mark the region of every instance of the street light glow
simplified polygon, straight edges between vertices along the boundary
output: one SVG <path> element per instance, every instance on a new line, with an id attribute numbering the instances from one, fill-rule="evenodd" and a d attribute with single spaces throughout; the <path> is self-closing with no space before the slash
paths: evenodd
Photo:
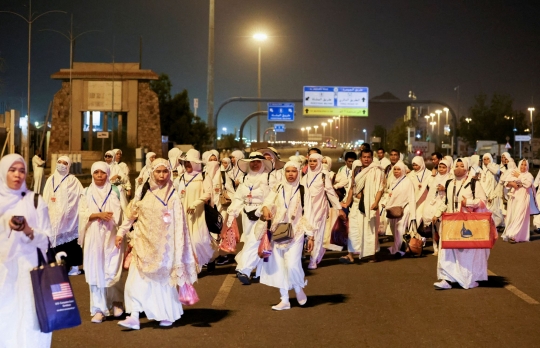
<path id="1" fill-rule="evenodd" d="M 265 34 L 263 33 L 257 33 L 253 35 L 253 38 L 258 41 L 264 41 L 269 37 Z"/>

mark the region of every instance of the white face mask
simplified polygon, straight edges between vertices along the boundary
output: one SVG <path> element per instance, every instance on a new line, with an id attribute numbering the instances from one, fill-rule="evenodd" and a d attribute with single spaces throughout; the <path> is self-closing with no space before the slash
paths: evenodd
<path id="1" fill-rule="evenodd" d="M 58 163 L 56 166 L 56 170 L 61 174 L 65 174 L 67 171 L 67 166 L 63 164 Z"/>
<path id="2" fill-rule="evenodd" d="M 323 170 L 327 170 L 328 172 L 329 168 L 327 163 L 323 163 L 322 166 Z"/>

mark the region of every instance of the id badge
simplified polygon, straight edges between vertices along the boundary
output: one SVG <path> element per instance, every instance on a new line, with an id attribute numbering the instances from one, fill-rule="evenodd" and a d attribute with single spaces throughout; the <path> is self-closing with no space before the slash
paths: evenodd
<path id="1" fill-rule="evenodd" d="M 248 204 L 252 204 L 252 197 L 251 193 L 247 195 Z"/>
<path id="2" fill-rule="evenodd" d="M 172 221 L 172 215 L 170 211 L 168 210 L 164 210 L 162 216 L 163 221 L 167 224 L 170 224 Z"/>

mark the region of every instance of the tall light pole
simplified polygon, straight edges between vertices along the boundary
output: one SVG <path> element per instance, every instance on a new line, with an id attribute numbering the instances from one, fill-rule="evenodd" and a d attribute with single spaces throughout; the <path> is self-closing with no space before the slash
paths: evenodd
<path id="1" fill-rule="evenodd" d="M 328 119 L 327 122 L 329 123 L 330 137 L 332 137 L 332 127 L 333 119 Z"/>
<path id="2" fill-rule="evenodd" d="M 367 143 L 367 130 L 365 129 L 363 129 L 364 137 L 364 143 Z"/>
<path id="3" fill-rule="evenodd" d="M 535 108 L 533 107 L 529 107 L 528 110 L 530 112 L 531 126 L 531 131 L 532 129 L 531 134 L 532 134 L 531 138 L 531 142 L 532 141 L 532 137 L 534 137 L 534 126 L 533 117 L 533 113 L 535 110 Z"/>
<path id="4" fill-rule="evenodd" d="M 426 121 L 426 139 L 427 141 L 428 133 L 428 125 L 430 116 L 428 115 L 423 116 L 425 117 Z M 431 137 L 430 140 L 431 142 Z"/>
<path id="5" fill-rule="evenodd" d="M 315 134 L 317 134 L 317 131 L 319 127 L 318 125 L 315 125 L 313 126 Z"/>
<path id="6" fill-rule="evenodd" d="M 437 118 L 438 130 L 437 135 L 440 136 L 440 114 L 443 112 L 440 110 L 436 110 L 435 113 L 437 114 Z"/>
<path id="7" fill-rule="evenodd" d="M 258 51 L 258 98 L 261 98 L 261 44 L 259 44 Z M 253 38 L 261 43 L 261 42 L 266 40 L 267 39 L 267 35 L 263 33 L 257 33 L 253 35 Z M 260 116 L 261 115 L 257 116 L 257 142 L 260 142 Z M 260 103 L 259 101 L 257 111 L 260 111 Z"/>
<path id="8" fill-rule="evenodd" d="M 73 47 L 76 39 L 85 34 L 91 32 L 95 32 L 100 30 L 89 30 L 78 34 L 74 36 L 73 27 L 73 14 L 71 14 L 70 30 L 68 31 L 68 35 L 60 31 L 49 29 L 45 29 L 42 31 L 50 31 L 55 32 L 63 36 L 70 41 L 70 75 L 69 79 L 70 83 L 70 93 L 69 116 L 69 134 L 68 138 L 69 150 L 71 153 L 72 149 L 72 102 L 73 98 L 72 87 L 72 81 L 73 59 L 73 54 L 74 56 Z M 114 92 L 113 97 L 114 99 Z"/>
<path id="9" fill-rule="evenodd" d="M 302 142 L 304 139 L 304 133 L 305 129 L 303 126 L 301 129 L 302 134 L 301 132 L 302 135 L 301 140 Z"/>
<path id="10" fill-rule="evenodd" d="M 446 114 L 446 120 L 445 124 L 448 124 L 448 114 L 449 110 L 446 106 L 444 109 L 443 107 L 443 110 Z"/>
<path id="11" fill-rule="evenodd" d="M 214 127 L 214 60 L 214 18 L 215 0 L 209 0 L 209 27 L 208 46 L 207 81 L 207 121 L 209 127 Z M 217 137 L 217 128 L 215 137 Z"/>
<path id="12" fill-rule="evenodd" d="M 323 134 L 322 134 L 324 138 L 325 131 L 325 128 L 327 124 L 328 123 L 322 122 L 321 124 L 323 128 Z"/>
<path id="13" fill-rule="evenodd" d="M 13 14 L 19 17 L 28 23 L 28 51 L 27 74 L 27 117 L 28 125 L 30 124 L 31 87 L 31 41 L 32 25 L 34 21 L 47 14 L 52 13 L 67 13 L 64 11 L 58 10 L 54 10 L 48 11 L 33 17 L 32 8 L 32 2 L 33 1 L 29 0 L 28 13 L 28 17 L 24 17 L 24 16 L 18 13 L 10 11 L 0 11 L 0 13 L 6 13 Z M 28 164 L 29 156 L 29 149 L 30 139 L 28 138 L 25 150 L 25 160 Z M 28 126 L 28 130 L 30 136 L 30 127 Z"/>
<path id="14" fill-rule="evenodd" d="M 307 133 L 307 141 L 309 144 L 309 132 L 311 129 L 311 127 L 306 127 Z"/>

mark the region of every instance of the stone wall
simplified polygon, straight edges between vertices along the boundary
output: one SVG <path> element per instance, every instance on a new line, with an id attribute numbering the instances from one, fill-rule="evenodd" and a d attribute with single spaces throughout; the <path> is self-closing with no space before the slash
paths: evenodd
<path id="1" fill-rule="evenodd" d="M 69 119 L 70 97 L 69 81 L 63 81 L 61 89 L 53 96 L 52 117 L 50 120 L 52 126 L 49 144 L 48 160 L 50 164 L 50 154 L 55 153 L 59 153 L 61 149 L 69 149 Z"/>
<path id="2" fill-rule="evenodd" d="M 138 88 L 138 101 L 139 105 L 138 109 L 137 130 L 138 134 L 137 147 L 148 147 L 149 151 L 155 152 L 158 158 L 163 156 L 162 154 L 161 133 L 159 107 L 159 101 L 156 93 L 150 89 L 149 81 L 139 81 Z"/>

